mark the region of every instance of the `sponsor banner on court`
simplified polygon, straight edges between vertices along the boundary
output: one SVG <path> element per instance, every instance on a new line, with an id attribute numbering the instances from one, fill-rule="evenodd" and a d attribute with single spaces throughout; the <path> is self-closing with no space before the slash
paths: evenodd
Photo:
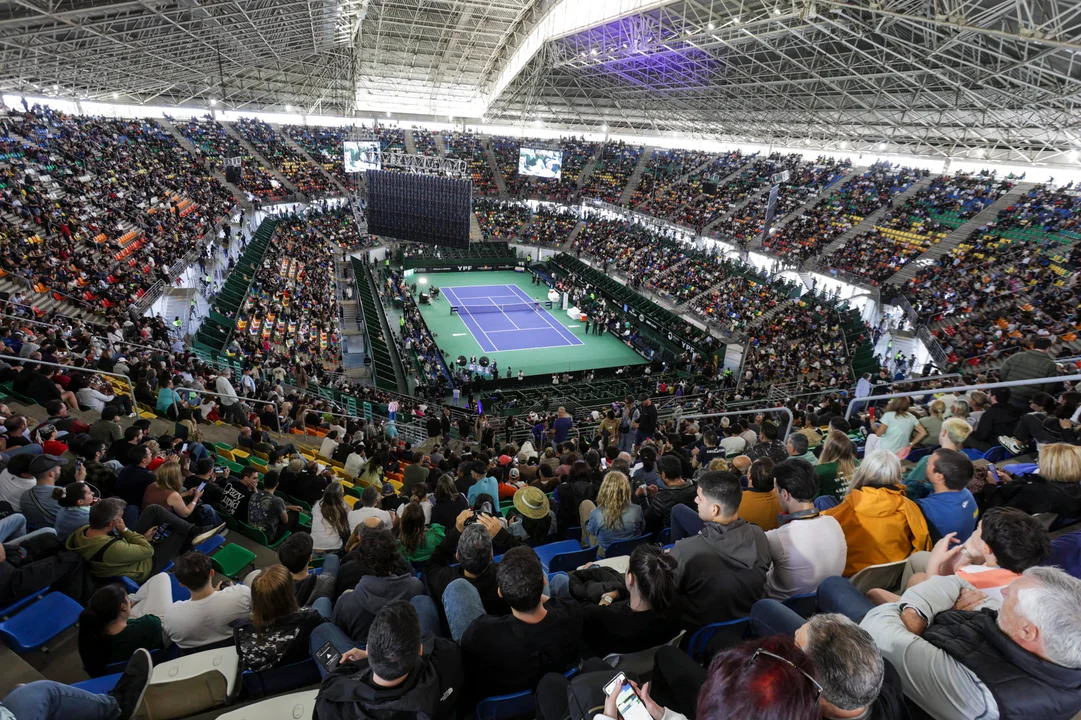
<path id="1" fill-rule="evenodd" d="M 464 262 L 456 264 L 423 264 L 430 261 L 419 258 L 411 262 L 406 258 L 406 264 L 419 273 L 454 272 L 520 270 L 525 268 L 524 261 L 492 261 L 478 260 L 472 263 Z"/>

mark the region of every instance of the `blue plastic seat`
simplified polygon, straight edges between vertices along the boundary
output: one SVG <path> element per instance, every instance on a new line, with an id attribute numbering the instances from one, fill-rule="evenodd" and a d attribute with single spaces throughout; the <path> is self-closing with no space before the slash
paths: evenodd
<path id="1" fill-rule="evenodd" d="M 246 670 L 240 675 L 245 697 L 250 698 L 257 698 L 289 691 L 309 685 L 320 682 L 320 677 L 316 663 L 313 659 L 309 658 L 302 661 L 260 672 Z"/>
<path id="2" fill-rule="evenodd" d="M 174 574 L 170 573 L 169 576 L 172 589 L 172 599 L 174 603 L 191 599 L 191 594 L 188 589 L 180 584 L 179 581 Z"/>
<path id="3" fill-rule="evenodd" d="M 599 547 L 595 545 L 588 548 L 579 550 L 572 552 L 565 552 L 551 557 L 545 571 L 551 573 L 562 571 L 567 572 L 575 570 L 582 565 L 596 560 Z"/>
<path id="4" fill-rule="evenodd" d="M 104 694 L 112 691 L 123 672 L 102 676 L 88 680 L 74 683 L 73 686 L 94 694 Z"/>
<path id="5" fill-rule="evenodd" d="M 19 653 L 24 653 L 39 649 L 47 642 L 76 623 L 83 608 L 78 602 L 59 592 L 51 592 L 36 602 L 28 605 L 15 615 L 0 623 L 0 636 L 7 645 Z"/>
<path id="6" fill-rule="evenodd" d="M 667 545 L 672 542 L 671 537 L 671 527 L 665 527 L 656 534 L 655 542 L 661 545 Z"/>
<path id="7" fill-rule="evenodd" d="M 535 715 L 536 704 L 535 706 L 536 694 L 531 690 L 489 697 L 480 701 L 474 709 L 474 720 L 506 720 L 510 718 L 531 717 Z M 563 673 L 567 678 L 573 677 L 577 672 L 575 668 Z"/>
<path id="8" fill-rule="evenodd" d="M 1013 457 L 1013 454 L 1006 448 L 1000 445 L 991 448 L 982 455 L 982 459 L 986 460 L 989 462 L 999 462 Z"/>
<path id="9" fill-rule="evenodd" d="M 43 596 L 44 592 L 40 592 L 28 596 L 18 600 L 5 607 L 0 608 L 0 620 L 5 620 L 14 615 L 19 611 L 35 602 Z"/>
<path id="10" fill-rule="evenodd" d="M 576 551 L 581 549 L 581 544 L 573 540 L 565 540 L 538 546 L 534 549 L 542 564 L 546 569 L 552 557 L 561 553 L 571 552 Z"/>
<path id="11" fill-rule="evenodd" d="M 637 546 L 650 543 L 653 537 L 652 534 L 646 534 L 625 540 L 614 542 L 609 546 L 605 553 L 605 558 L 610 558 L 624 556 L 629 556 Z"/>
<path id="12" fill-rule="evenodd" d="M 212 552 L 225 543 L 225 538 L 221 534 L 217 535 L 214 535 L 198 545 L 191 548 L 195 551 L 205 555 L 210 555 Z"/>
<path id="13" fill-rule="evenodd" d="M 983 459 L 984 452 L 977 450 L 974 448 L 963 448 L 962 452 L 971 460 L 976 460 Z"/>
<path id="14" fill-rule="evenodd" d="M 740 639 L 746 638 L 750 629 L 750 618 L 740 618 L 734 620 L 710 624 L 701 628 L 693 634 L 688 642 L 688 654 L 696 660 L 702 660 L 710 640 L 720 632 L 729 633 Z"/>
<path id="15" fill-rule="evenodd" d="M 573 526 L 563 529 L 559 534 L 560 540 L 573 540 L 580 543 L 582 538 L 582 526 Z"/>

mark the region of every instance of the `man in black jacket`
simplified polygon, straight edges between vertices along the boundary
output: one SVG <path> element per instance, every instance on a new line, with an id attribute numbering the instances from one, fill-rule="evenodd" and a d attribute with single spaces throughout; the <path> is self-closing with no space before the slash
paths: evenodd
<path id="1" fill-rule="evenodd" d="M 1011 392 L 1010 388 L 996 388 L 989 391 L 989 395 L 991 403 L 990 407 L 982 413 L 975 428 L 966 441 L 966 445 L 978 450 L 985 451 L 997 445 L 999 436 L 1012 436 L 1016 428 L 1021 415 L 1010 404 Z"/>
<path id="2" fill-rule="evenodd" d="M 312 654 L 325 677 L 316 702 L 315 717 L 319 720 L 344 720 L 356 718 L 418 717 L 442 720 L 452 718 L 465 682 L 461 652 L 456 643 L 434 636 L 430 628 L 423 628 L 417 610 L 407 601 L 394 601 L 381 609 L 372 624 L 365 650 L 356 649 L 350 639 L 331 624 L 323 624 L 312 633 L 310 643 Z M 341 655 L 340 661 L 327 672 L 322 660 L 325 655 L 322 651 L 328 644 Z"/>
<path id="3" fill-rule="evenodd" d="M 657 468 L 664 487 L 652 485 L 638 487 L 635 492 L 635 500 L 643 508 L 648 531 L 655 532 L 669 527 L 672 510 L 677 505 L 695 506 L 696 489 L 694 485 L 682 478 L 682 465 L 678 457 L 671 455 L 665 455 L 657 459 Z"/>

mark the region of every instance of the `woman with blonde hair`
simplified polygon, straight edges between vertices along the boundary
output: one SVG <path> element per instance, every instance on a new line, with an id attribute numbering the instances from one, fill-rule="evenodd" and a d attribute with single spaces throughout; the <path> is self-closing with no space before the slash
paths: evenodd
<path id="1" fill-rule="evenodd" d="M 192 517 L 193 525 L 217 525 L 221 522 L 215 510 L 208 505 L 199 503 L 204 491 L 198 488 L 185 490 L 183 486 L 184 477 L 179 464 L 175 459 L 161 464 L 155 473 L 155 482 L 146 488 L 141 506 L 144 510 L 151 505 L 160 505 L 182 518 Z"/>
<path id="2" fill-rule="evenodd" d="M 904 560 L 915 551 L 930 550 L 932 546 L 928 524 L 918 505 L 905 496 L 901 473 L 901 461 L 895 453 L 880 449 L 869 453 L 855 472 L 851 487 L 840 504 L 821 513 L 836 518 L 846 537 L 847 555 L 844 577 L 850 577 L 868 566 Z"/>
<path id="3" fill-rule="evenodd" d="M 859 463 L 856 457 L 856 449 L 853 443 L 843 431 L 832 430 L 826 436 L 815 471 L 820 483 L 819 494 L 839 499 L 847 493 Z"/>
<path id="4" fill-rule="evenodd" d="M 328 618 L 330 609 L 329 598 L 321 598 L 312 607 L 298 608 L 292 575 L 283 565 L 277 564 L 264 569 L 251 583 L 251 598 L 252 618 L 234 621 L 234 641 L 245 669 L 258 672 L 307 659 L 310 655 L 309 643 L 311 632 Z"/>
<path id="5" fill-rule="evenodd" d="M 925 438 L 918 444 L 923 447 L 932 447 L 938 445 L 938 440 L 945 417 L 946 405 L 942 400 L 935 400 L 928 406 L 928 415 L 919 419 L 919 424 L 923 427 L 927 434 Z"/>
<path id="6" fill-rule="evenodd" d="M 322 499 L 312 506 L 312 520 L 311 533 L 313 544 L 313 552 L 318 556 L 341 549 L 345 538 L 349 536 L 348 514 L 350 509 L 344 500 L 344 488 L 339 482 L 332 482 L 325 488 Z"/>
<path id="7" fill-rule="evenodd" d="M 1053 443 L 1042 446 L 1039 452 L 1037 472 L 1015 478 L 1009 471 L 1009 467 L 998 469 L 999 480 L 996 484 L 993 473 L 988 473 L 984 497 L 986 507 L 1010 506 L 1020 509 L 1030 514 L 1052 512 L 1064 518 L 1081 517 L 1081 447 L 1062 443 Z"/>
<path id="8" fill-rule="evenodd" d="M 612 471 L 605 476 L 598 492 L 596 502 L 584 499 L 579 506 L 579 519 L 590 543 L 600 545 L 600 554 L 604 554 L 613 542 L 631 539 L 645 533 L 645 519 L 641 508 L 633 502 L 629 480 L 622 472 Z"/>

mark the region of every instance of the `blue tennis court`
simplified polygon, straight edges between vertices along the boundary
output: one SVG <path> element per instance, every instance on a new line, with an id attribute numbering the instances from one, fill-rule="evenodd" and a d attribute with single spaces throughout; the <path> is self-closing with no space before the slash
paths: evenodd
<path id="1" fill-rule="evenodd" d="M 459 307 L 458 313 L 466 327 L 484 352 L 499 352 L 573 346 L 585 344 L 545 309 L 541 301 L 531 297 L 515 284 L 448 287 L 440 288 L 450 305 Z"/>

